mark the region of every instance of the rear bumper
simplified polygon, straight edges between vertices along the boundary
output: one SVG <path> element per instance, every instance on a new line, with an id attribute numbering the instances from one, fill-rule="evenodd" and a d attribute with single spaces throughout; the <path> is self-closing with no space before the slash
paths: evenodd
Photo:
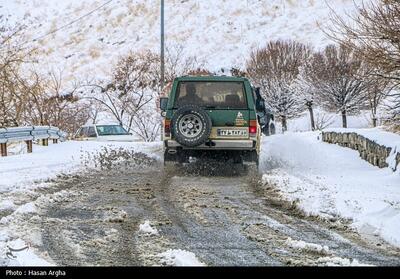
<path id="1" fill-rule="evenodd" d="M 164 143 L 165 148 L 170 149 L 175 149 L 179 148 L 193 150 L 252 150 L 256 149 L 256 141 L 254 140 L 211 140 L 211 141 L 196 147 L 192 148 L 186 147 L 181 145 L 177 142 L 173 140 L 165 140 Z"/>

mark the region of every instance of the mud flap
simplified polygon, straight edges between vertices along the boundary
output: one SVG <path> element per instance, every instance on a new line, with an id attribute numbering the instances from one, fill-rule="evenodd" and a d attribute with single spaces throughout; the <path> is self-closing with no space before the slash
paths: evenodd
<path id="1" fill-rule="evenodd" d="M 173 167 L 181 165 L 187 161 L 187 159 L 184 153 L 178 150 L 177 151 L 176 153 L 172 154 L 167 151 L 169 150 L 165 150 L 164 153 L 164 166 L 167 167 Z"/>
<path id="2" fill-rule="evenodd" d="M 243 153 L 243 162 L 245 165 L 250 164 L 256 164 L 258 167 L 259 161 L 259 155 L 256 150 L 251 150 L 253 151 L 247 151 Z"/>
<path id="3" fill-rule="evenodd" d="M 246 171 L 248 176 L 254 177 L 258 176 L 259 172 L 258 164 L 257 164 L 254 162 L 244 162 L 245 171 Z"/>

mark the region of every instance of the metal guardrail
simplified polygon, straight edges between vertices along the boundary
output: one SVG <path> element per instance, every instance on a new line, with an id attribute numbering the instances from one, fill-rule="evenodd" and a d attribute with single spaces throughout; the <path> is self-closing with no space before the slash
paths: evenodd
<path id="1" fill-rule="evenodd" d="M 1 156 L 7 156 L 7 145 L 8 143 L 24 141 L 27 143 L 28 149 L 28 153 L 32 153 L 32 141 L 41 140 L 43 145 L 48 146 L 48 140 L 52 139 L 55 144 L 59 141 L 57 140 L 64 141 L 67 139 L 68 134 L 60 130 L 59 128 L 51 126 L 26 126 L 23 127 L 0 128 L 0 134 Z"/>

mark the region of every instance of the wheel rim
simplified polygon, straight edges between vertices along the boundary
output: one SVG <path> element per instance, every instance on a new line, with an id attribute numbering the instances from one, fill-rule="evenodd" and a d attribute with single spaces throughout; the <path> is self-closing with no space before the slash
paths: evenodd
<path id="1" fill-rule="evenodd" d="M 203 129 L 203 124 L 200 118 L 196 115 L 192 114 L 188 114 L 188 115 L 183 116 L 178 125 L 179 131 L 182 135 L 188 138 L 193 138 L 199 136 Z"/>

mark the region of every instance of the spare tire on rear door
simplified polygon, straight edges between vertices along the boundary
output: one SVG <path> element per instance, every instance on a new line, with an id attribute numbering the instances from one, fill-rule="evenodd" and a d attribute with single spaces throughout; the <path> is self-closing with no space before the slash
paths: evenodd
<path id="1" fill-rule="evenodd" d="M 200 107 L 193 105 L 187 105 L 179 108 L 175 113 L 173 117 L 171 122 L 172 126 L 172 134 L 176 141 L 183 146 L 190 147 L 195 147 L 205 143 L 208 139 L 211 133 L 212 126 L 212 122 L 208 114 Z"/>

